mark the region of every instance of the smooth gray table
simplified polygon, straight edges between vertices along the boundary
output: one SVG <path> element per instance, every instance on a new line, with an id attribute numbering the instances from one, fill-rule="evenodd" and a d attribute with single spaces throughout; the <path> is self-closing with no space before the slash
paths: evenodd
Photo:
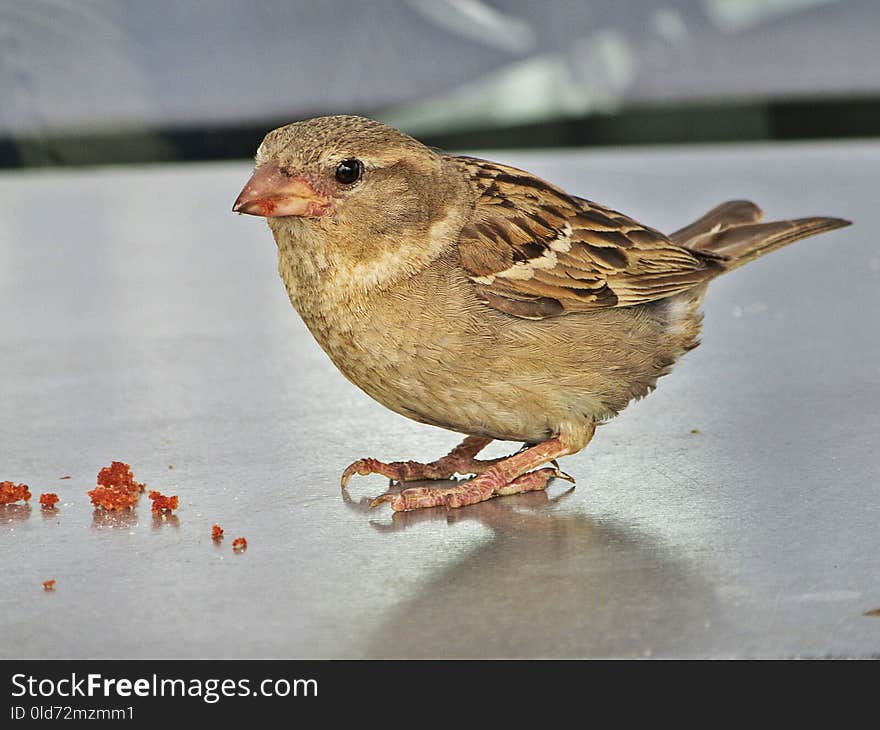
<path id="1" fill-rule="evenodd" d="M 431 459 L 454 445 L 457 435 L 406 421 L 371 401 L 335 371 L 290 307 L 275 269 L 275 248 L 263 220 L 231 215 L 230 205 L 250 172 L 247 163 L 39 172 L 4 172 L 0 178 L 0 478 L 27 482 L 35 494 L 30 508 L 0 506 L 0 657 L 235 657 L 880 656 L 880 619 L 863 614 L 880 606 L 880 336 L 880 256 L 876 236 L 880 143 L 858 143 L 483 154 L 534 170 L 578 194 L 607 203 L 661 229 L 674 229 L 727 197 L 752 197 L 773 217 L 831 213 L 857 221 L 852 228 L 798 243 L 711 285 L 702 347 L 686 356 L 655 393 L 600 430 L 589 449 L 562 462 L 579 486 L 556 482 L 546 493 L 499 499 L 461 510 L 391 515 L 387 508 L 366 513 L 359 500 L 385 487 L 381 477 L 356 479 L 347 504 L 338 490 L 339 473 L 359 456 Z M 127 461 L 149 486 L 182 499 L 175 519 L 153 520 L 145 496 L 134 515 L 95 516 L 85 493 L 112 458 Z M 61 494 L 58 516 L 45 518 L 36 501 L 43 490 Z M 250 541 L 246 554 L 233 554 L 230 541 L 241 534 Z M 209 539 L 214 521 L 227 530 L 221 547 Z M 54 594 L 40 587 L 46 578 L 58 579 Z"/>

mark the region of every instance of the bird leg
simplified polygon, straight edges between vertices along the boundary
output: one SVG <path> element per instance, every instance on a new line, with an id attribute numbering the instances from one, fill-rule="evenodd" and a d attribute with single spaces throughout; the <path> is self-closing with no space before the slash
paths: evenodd
<path id="1" fill-rule="evenodd" d="M 419 487 L 409 488 L 397 493 L 389 492 L 378 497 L 372 502 L 371 507 L 388 501 L 394 511 L 399 511 L 438 506 L 454 508 L 481 502 L 496 496 L 544 489 L 551 478 L 559 477 L 574 481 L 556 468 L 533 469 L 572 452 L 558 438 L 554 438 L 497 461 L 473 479 L 445 487 Z"/>
<path id="2" fill-rule="evenodd" d="M 493 440 L 476 436 L 469 436 L 445 456 L 431 463 L 422 463 L 410 461 L 385 463 L 371 458 L 360 459 L 347 467 L 343 473 L 341 483 L 344 490 L 353 474 L 366 475 L 378 473 L 398 482 L 426 480 L 439 480 L 448 479 L 455 474 L 480 474 L 502 459 L 479 460 L 474 457 Z"/>

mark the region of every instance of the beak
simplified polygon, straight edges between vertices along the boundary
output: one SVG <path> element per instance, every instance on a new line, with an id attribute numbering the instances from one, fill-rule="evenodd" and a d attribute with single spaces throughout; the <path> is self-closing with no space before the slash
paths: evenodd
<path id="1" fill-rule="evenodd" d="M 287 176 L 276 165 L 267 163 L 258 167 L 235 201 L 232 210 L 239 213 L 267 217 L 295 216 L 316 217 L 322 215 L 329 204 L 329 200 L 317 193 L 311 184 L 303 176 Z"/>

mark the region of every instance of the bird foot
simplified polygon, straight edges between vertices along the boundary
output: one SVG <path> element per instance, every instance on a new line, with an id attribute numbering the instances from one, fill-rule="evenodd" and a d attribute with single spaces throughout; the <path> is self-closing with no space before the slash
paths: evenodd
<path id="1" fill-rule="evenodd" d="M 357 474 L 364 476 L 376 473 L 385 476 L 393 481 L 397 481 L 402 480 L 402 462 L 385 463 L 373 458 L 363 458 L 357 460 L 349 465 L 344 471 L 341 478 L 341 485 L 344 490 L 353 475 Z"/>
<path id="2" fill-rule="evenodd" d="M 561 478 L 574 483 L 572 477 L 554 467 L 545 467 L 519 476 L 506 483 L 499 479 L 497 475 L 489 471 L 470 480 L 447 487 L 416 487 L 397 492 L 387 492 L 371 501 L 370 508 L 375 507 L 384 502 L 389 502 L 393 511 L 401 511 L 442 506 L 453 508 L 479 503 L 495 497 L 545 489 L 552 478 Z"/>
<path id="3" fill-rule="evenodd" d="M 395 482 L 434 480 L 448 480 L 456 474 L 481 474 L 501 459 L 479 460 L 475 458 L 476 454 L 489 443 L 490 439 L 470 436 L 447 455 L 433 462 L 425 463 L 411 461 L 386 463 L 373 458 L 362 458 L 349 465 L 342 474 L 341 485 L 344 490 L 351 478 L 356 474 L 363 476 L 374 474 L 380 474 Z"/>
<path id="4" fill-rule="evenodd" d="M 378 474 L 385 476 L 393 482 L 428 480 L 442 480 L 449 479 L 455 472 L 455 468 L 438 468 L 438 462 L 428 463 L 423 463 L 411 461 L 386 463 L 373 458 L 363 458 L 352 463 L 344 470 L 341 480 L 341 485 L 344 490 L 353 475 L 357 474 L 363 476 Z"/>

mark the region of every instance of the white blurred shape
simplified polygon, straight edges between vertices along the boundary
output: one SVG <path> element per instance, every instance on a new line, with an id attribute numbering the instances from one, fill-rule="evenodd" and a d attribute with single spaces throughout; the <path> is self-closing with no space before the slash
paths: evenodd
<path id="1" fill-rule="evenodd" d="M 410 0 L 411 5 L 434 23 L 453 33 L 469 38 L 506 51 L 522 53 L 532 50 L 536 44 L 536 37 L 534 31 L 526 21 L 504 14 L 480 0 Z"/>
<path id="2" fill-rule="evenodd" d="M 736 32 L 751 28 L 765 21 L 809 8 L 834 3 L 838 0 L 704 0 L 706 13 L 719 29 L 729 32 Z"/>
<path id="3" fill-rule="evenodd" d="M 658 35 L 671 45 L 677 48 L 681 48 L 686 44 L 688 36 L 688 31 L 684 19 L 679 11 L 675 9 L 666 7 L 662 7 L 655 10 L 652 20 L 655 31 Z"/>

